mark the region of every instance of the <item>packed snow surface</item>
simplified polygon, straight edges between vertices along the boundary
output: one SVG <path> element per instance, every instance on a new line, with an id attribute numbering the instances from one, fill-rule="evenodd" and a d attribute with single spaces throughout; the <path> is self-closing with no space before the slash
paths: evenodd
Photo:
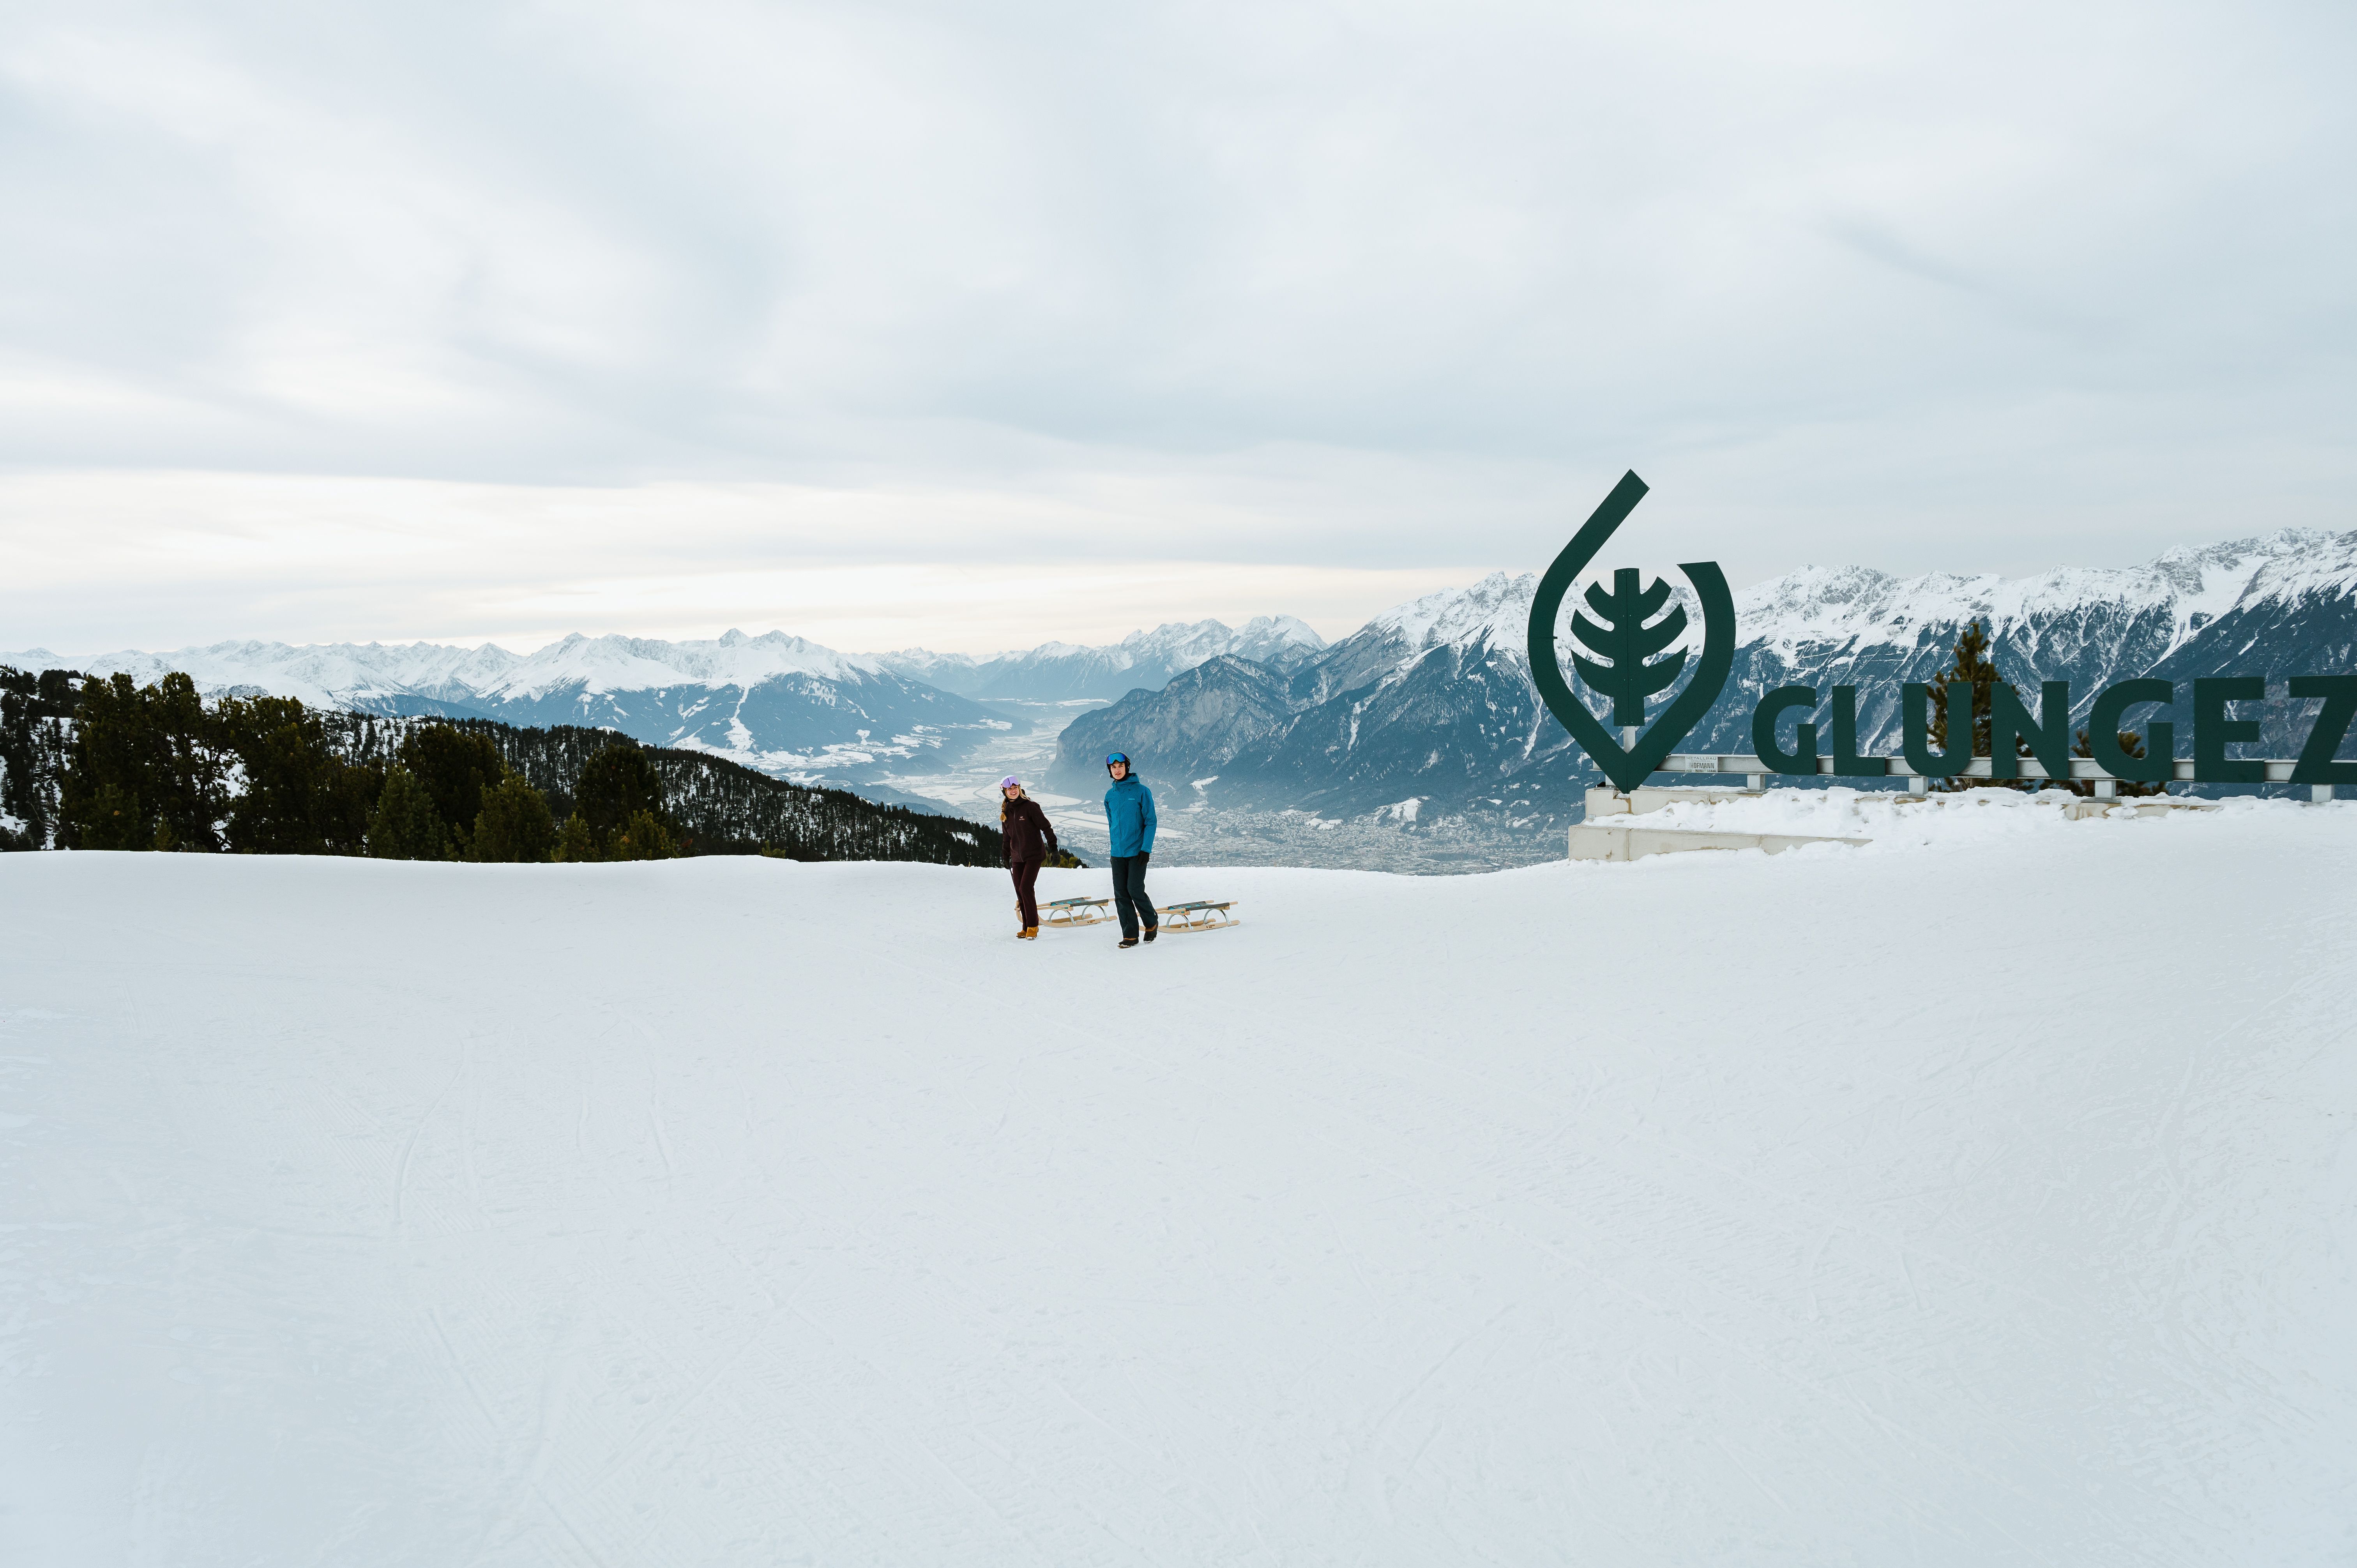
<path id="1" fill-rule="evenodd" d="M 1243 927 L 1119 952 L 1105 927 L 1017 942 L 1006 879 L 991 872 L 752 860 L 541 868 L 58 853 L 0 861 L 0 1534 L 9 1563 L 658 1564 L 2341 1564 L 2357 1555 L 2357 806 L 2239 805 L 2212 814 L 2072 823 L 2014 804 L 1960 809 L 1863 849 L 1707 854 L 1439 879 L 1302 871 L 1156 870 L 1159 898 L 1234 897 Z M 1097 890 L 1101 872 L 1047 875 L 1043 897 Z"/>

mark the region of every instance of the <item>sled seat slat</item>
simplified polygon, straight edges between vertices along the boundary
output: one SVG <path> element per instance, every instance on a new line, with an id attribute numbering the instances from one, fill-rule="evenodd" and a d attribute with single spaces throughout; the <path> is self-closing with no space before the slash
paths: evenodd
<path id="1" fill-rule="evenodd" d="M 1241 923 L 1230 913 L 1233 901 L 1194 900 L 1160 908 L 1158 913 L 1167 918 L 1165 923 L 1172 931 L 1218 929 Z"/>

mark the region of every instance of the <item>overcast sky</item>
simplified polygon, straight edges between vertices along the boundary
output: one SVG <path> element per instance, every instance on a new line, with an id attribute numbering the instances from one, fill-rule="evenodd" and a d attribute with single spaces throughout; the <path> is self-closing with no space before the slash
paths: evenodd
<path id="1" fill-rule="evenodd" d="M 521 650 L 575 629 L 683 637 L 783 628 L 847 649 L 1107 640 L 1155 621 L 1292 611 L 1335 635 L 1414 593 L 1544 563 L 1626 467 L 1655 487 L 1624 537 L 1663 561 L 1717 557 L 1739 584 L 1809 563 L 2024 573 L 2291 526 L 2356 528 L 2357 7 L 2342 5 L 1896 5 L 888 4 L 111 5 L 0 4 L 0 647 L 164 648 L 222 639 L 500 640 Z"/>

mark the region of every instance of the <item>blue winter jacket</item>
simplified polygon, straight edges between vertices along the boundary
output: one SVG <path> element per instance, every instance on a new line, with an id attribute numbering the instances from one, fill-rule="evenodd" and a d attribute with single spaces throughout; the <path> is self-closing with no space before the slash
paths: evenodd
<path id="1" fill-rule="evenodd" d="M 1104 796 L 1112 856 L 1124 857 L 1152 852 L 1157 820 L 1152 792 L 1134 775 L 1111 785 Z"/>

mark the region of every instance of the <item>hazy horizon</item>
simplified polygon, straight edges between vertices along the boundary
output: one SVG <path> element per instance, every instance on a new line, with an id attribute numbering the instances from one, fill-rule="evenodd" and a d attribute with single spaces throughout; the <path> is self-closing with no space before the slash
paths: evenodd
<path id="1" fill-rule="evenodd" d="M 624 630 L 594 631 L 579 627 L 536 639 L 498 637 L 336 637 L 299 642 L 264 637 L 231 636 L 170 647 L 129 644 L 65 650 L 28 641 L 0 651 L 0 662 L 10 653 L 42 651 L 64 660 L 102 658 L 131 652 L 156 654 L 255 641 L 300 648 L 345 646 L 437 647 L 473 650 L 490 646 L 522 659 L 574 638 L 591 639 L 617 637 L 677 643 L 715 642 L 735 632 L 750 639 L 776 634 L 799 639 L 834 651 L 867 658 L 922 652 L 982 660 L 1023 654 L 1053 642 L 1092 648 L 1111 647 L 1128 638 L 1215 621 L 1240 630 L 1256 617 L 1204 614 L 1134 626 L 1125 631 L 1088 644 L 1046 635 L 1029 642 L 964 648 L 912 642 L 894 647 L 858 647 L 830 642 L 791 626 L 726 626 L 716 629 L 662 633 Z M 2014 575 L 1964 570 L 1951 574 L 2014 583 L 2069 570 L 2126 571 L 2153 564 L 2165 551 L 2141 560 L 2113 563 L 2061 562 L 2043 571 Z M 1308 625 L 1329 645 L 1349 636 L 1378 617 L 1427 596 L 1416 594 L 1385 603 L 1350 622 L 1320 625 L 1306 617 L 1290 617 Z M 2170 549 L 2205 549 L 2265 538 L 2286 532 L 2341 539 L 2357 531 L 2310 529 L 2223 537 Z M 1511 575 L 1535 575 L 1544 564 L 1480 571 L 1426 592 L 1464 590 L 1499 571 Z M 1862 562 L 1808 562 L 1770 577 L 1738 586 L 1737 592 L 1803 571 L 1860 567 L 1879 572 L 1885 569 Z M 1666 557 L 1647 562 L 1649 571 L 1671 572 Z M 1904 582 L 1928 574 L 1884 574 Z M 1256 611 L 1257 616 L 1290 616 L 1290 611 Z"/>

